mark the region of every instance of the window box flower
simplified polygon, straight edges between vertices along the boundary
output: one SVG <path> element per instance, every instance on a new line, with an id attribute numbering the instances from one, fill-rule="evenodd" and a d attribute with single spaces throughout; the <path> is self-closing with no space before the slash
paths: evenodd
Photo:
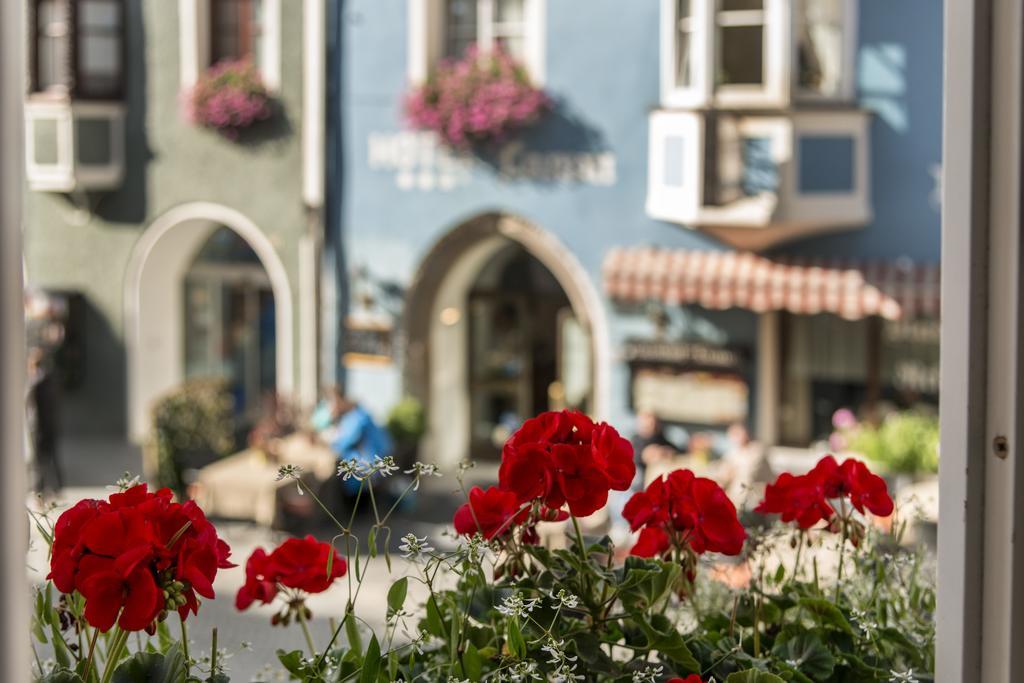
<path id="1" fill-rule="evenodd" d="M 424 84 L 415 87 L 405 100 L 405 112 L 409 123 L 418 129 L 434 131 L 449 147 L 462 148 L 504 140 L 514 133 L 536 123 L 551 106 L 551 100 L 543 90 L 532 84 L 524 67 L 499 48 L 485 54 L 475 47 L 470 47 L 461 58 L 443 61 Z"/>
<path id="2" fill-rule="evenodd" d="M 210 68 L 186 95 L 186 114 L 188 119 L 197 125 L 213 129 L 231 139 L 237 139 L 241 131 L 271 117 L 273 110 L 273 101 L 257 69 L 249 60 L 231 60 L 220 62 Z"/>

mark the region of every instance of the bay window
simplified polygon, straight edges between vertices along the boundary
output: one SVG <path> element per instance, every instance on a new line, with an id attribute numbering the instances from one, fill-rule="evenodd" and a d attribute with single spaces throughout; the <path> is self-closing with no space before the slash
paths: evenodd
<path id="1" fill-rule="evenodd" d="M 765 15 L 764 0 L 722 0 L 716 15 L 717 34 L 716 85 L 721 86 L 737 85 L 746 86 L 761 86 L 765 81 Z"/>
<path id="2" fill-rule="evenodd" d="M 795 99 L 830 100 L 849 99 L 852 95 L 852 71 L 857 2 L 853 0 L 662 0 L 661 59 L 662 104 L 669 107 L 775 108 L 788 106 Z"/>
<path id="3" fill-rule="evenodd" d="M 33 13 L 31 88 L 33 92 L 84 99 L 120 99 L 123 89 L 123 51 L 124 9 L 122 0 L 38 0 L 31 5 Z"/>
<path id="4" fill-rule="evenodd" d="M 534 82 L 543 82 L 545 0 L 409 0 L 409 74 L 411 82 L 422 82 L 440 59 L 461 57 L 472 44 L 486 51 L 498 46 L 525 66 Z"/>

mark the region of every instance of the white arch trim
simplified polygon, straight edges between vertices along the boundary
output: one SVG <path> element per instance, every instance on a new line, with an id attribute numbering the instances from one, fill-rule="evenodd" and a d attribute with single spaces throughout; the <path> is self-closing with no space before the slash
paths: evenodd
<path id="1" fill-rule="evenodd" d="M 172 387 L 146 381 L 142 321 L 142 295 L 147 266 L 152 267 L 151 257 L 158 256 L 161 248 L 173 249 L 178 257 L 190 257 L 217 225 L 228 227 L 244 239 L 258 256 L 269 278 L 274 298 L 276 327 L 276 381 L 278 393 L 288 396 L 294 391 L 293 352 L 293 301 L 289 278 L 278 253 L 268 238 L 252 220 L 237 210 L 212 202 L 192 202 L 172 208 L 156 219 L 138 240 L 129 259 L 124 290 L 126 349 L 128 364 L 128 399 L 127 403 L 129 434 L 136 442 L 144 439 L 148 431 L 150 403 L 161 393 Z M 185 225 L 206 224 L 205 232 L 201 229 L 190 238 L 176 244 L 163 242 L 169 233 Z M 166 315 L 174 317 L 175 313 L 168 311 Z"/>

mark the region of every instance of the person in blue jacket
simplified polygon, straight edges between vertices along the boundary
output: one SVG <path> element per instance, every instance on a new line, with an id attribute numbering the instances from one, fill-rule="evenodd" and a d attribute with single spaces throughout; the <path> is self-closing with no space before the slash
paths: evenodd
<path id="1" fill-rule="evenodd" d="M 339 461 L 355 460 L 362 464 L 370 464 L 376 456 L 383 458 L 392 454 L 393 444 L 389 433 L 377 424 L 366 410 L 355 402 L 345 398 L 339 391 L 333 390 L 328 399 L 329 409 L 314 411 L 314 426 L 336 455 Z M 359 481 L 350 478 L 342 483 L 344 493 L 348 496 L 354 496 L 359 488 Z"/>

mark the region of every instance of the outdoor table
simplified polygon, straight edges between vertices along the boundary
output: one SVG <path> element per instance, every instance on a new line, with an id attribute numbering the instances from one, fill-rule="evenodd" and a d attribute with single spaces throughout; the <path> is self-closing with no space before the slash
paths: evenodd
<path id="1" fill-rule="evenodd" d="M 279 458 L 272 458 L 259 449 L 251 448 L 227 457 L 199 470 L 194 487 L 194 498 L 209 516 L 250 520 L 270 527 L 277 517 L 280 488 L 295 484 L 291 479 L 277 480 L 278 469 L 282 464 L 301 466 L 304 475 L 320 482 L 335 474 L 336 456 L 326 445 L 312 440 L 306 434 L 293 434 L 280 440 L 278 447 Z"/>

